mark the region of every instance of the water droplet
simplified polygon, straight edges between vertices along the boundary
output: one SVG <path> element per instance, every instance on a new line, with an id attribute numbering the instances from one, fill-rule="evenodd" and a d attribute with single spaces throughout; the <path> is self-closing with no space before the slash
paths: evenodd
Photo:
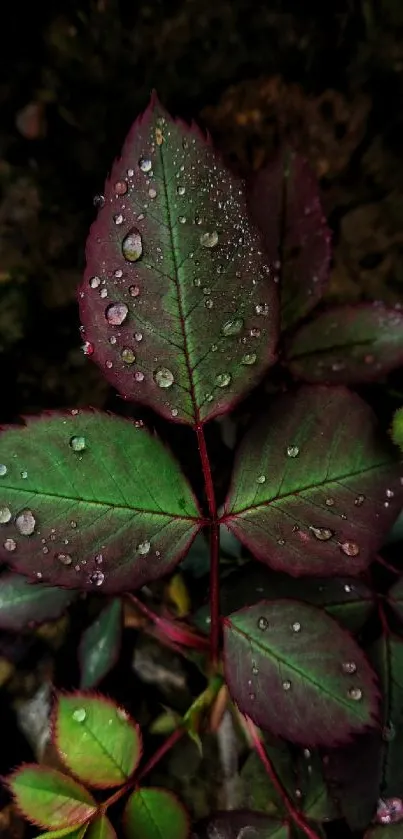
<path id="1" fill-rule="evenodd" d="M 292 624 L 292 630 L 296 633 L 300 632 L 301 630 L 301 626 L 300 622 L 297 621 Z"/>
<path id="2" fill-rule="evenodd" d="M 242 356 L 241 363 L 245 365 L 253 365 L 256 361 L 256 357 L 257 359 L 256 353 L 247 353 Z"/>
<path id="3" fill-rule="evenodd" d="M 261 484 L 265 483 L 266 479 L 266 476 L 264 475 L 259 475 L 257 479 L 257 483 Z"/>
<path id="4" fill-rule="evenodd" d="M 1 477 L 5 476 L 7 472 L 7 468 L 4 464 L 0 464 L 0 477 Z"/>
<path id="5" fill-rule="evenodd" d="M 200 244 L 204 247 L 209 248 L 213 248 L 218 242 L 218 235 L 217 231 L 207 232 L 203 233 L 200 237 Z"/>
<path id="6" fill-rule="evenodd" d="M 132 297 L 136 297 L 139 296 L 140 292 L 140 290 L 139 286 L 135 285 L 133 285 L 129 287 L 129 292 Z"/>
<path id="7" fill-rule="evenodd" d="M 123 274 L 123 273 L 122 269 L 116 269 L 114 272 L 114 276 L 119 279 L 122 278 Z"/>
<path id="8" fill-rule="evenodd" d="M 259 671 L 258 667 L 256 663 L 257 662 L 252 662 L 252 671 L 253 675 L 257 675 Z"/>
<path id="9" fill-rule="evenodd" d="M 250 331 L 250 336 L 255 338 L 259 338 L 261 334 L 261 330 L 257 328 L 252 328 Z"/>
<path id="10" fill-rule="evenodd" d="M 154 187 L 150 187 L 148 191 L 148 194 L 151 199 L 155 199 L 157 195 L 157 191 Z"/>
<path id="11" fill-rule="evenodd" d="M 256 698 L 256 694 L 252 692 L 250 694 L 249 692 L 249 697 L 251 701 L 254 701 Z"/>
<path id="12" fill-rule="evenodd" d="M 137 550 L 140 555 L 146 555 L 150 552 L 151 545 L 149 541 L 145 540 L 144 542 L 139 543 L 138 547 L 137 545 Z"/>
<path id="13" fill-rule="evenodd" d="M 113 215 L 114 224 L 119 225 L 123 223 L 124 219 L 123 215 L 120 213 Z"/>
<path id="14" fill-rule="evenodd" d="M 346 674 L 354 674 L 357 670 L 357 666 L 355 662 L 351 661 L 347 661 L 342 663 L 342 671 Z"/>
<path id="15" fill-rule="evenodd" d="M 15 540 L 11 538 L 7 538 L 4 543 L 4 547 L 7 551 L 11 552 L 15 550 L 17 546 Z"/>
<path id="16" fill-rule="evenodd" d="M 104 195 L 100 194 L 96 194 L 93 199 L 93 203 L 94 207 L 99 208 L 99 209 L 103 207 L 105 203 L 105 199 Z"/>
<path id="17" fill-rule="evenodd" d="M 289 445 L 286 450 L 288 458 L 289 457 L 294 458 L 298 456 L 300 451 L 298 446 L 294 445 Z"/>
<path id="18" fill-rule="evenodd" d="M 105 317 L 110 326 L 120 326 L 125 320 L 128 314 L 128 306 L 123 303 L 112 303 L 107 306 L 105 313 Z"/>
<path id="19" fill-rule="evenodd" d="M 63 565 L 68 566 L 72 564 L 72 558 L 69 554 L 63 553 L 59 553 L 57 554 L 56 555 L 56 559 Z"/>
<path id="20" fill-rule="evenodd" d="M 223 388 L 228 386 L 231 382 L 232 378 L 231 374 L 225 372 L 223 373 L 217 374 L 215 378 L 215 383 L 218 387 Z"/>
<path id="21" fill-rule="evenodd" d="M 101 586 L 103 584 L 105 577 L 104 573 L 100 570 L 96 570 L 91 574 L 90 578 L 90 582 L 95 585 L 97 586 Z"/>
<path id="22" fill-rule="evenodd" d="M 263 631 L 267 630 L 269 626 L 269 622 L 267 618 L 263 616 L 262 616 L 258 618 L 257 625 L 260 630 Z"/>
<path id="23" fill-rule="evenodd" d="M 134 375 L 135 381 L 140 382 L 142 382 L 144 379 L 144 374 L 140 371 L 136 371 Z"/>
<path id="24" fill-rule="evenodd" d="M 20 474 L 22 479 L 26 480 L 28 476 L 28 472 L 26 470 L 22 470 Z"/>
<path id="25" fill-rule="evenodd" d="M 326 498 L 325 503 L 328 506 L 334 506 L 335 503 L 334 499 L 329 497 L 330 498 Z"/>
<path id="26" fill-rule="evenodd" d="M 84 436 L 74 436 L 70 438 L 69 444 L 70 446 L 75 452 L 79 452 L 83 451 L 86 447 L 86 440 Z"/>
<path id="27" fill-rule="evenodd" d="M 344 591 L 347 593 L 351 593 L 352 591 L 352 586 L 348 584 L 345 584 L 344 587 Z"/>
<path id="28" fill-rule="evenodd" d="M 82 345 L 82 350 L 85 356 L 91 356 L 94 352 L 94 345 L 88 341 L 87 341 Z"/>
<path id="29" fill-rule="evenodd" d="M 10 509 L 7 507 L 1 507 L 0 510 L 0 524 L 7 524 L 10 520 L 12 515 Z"/>
<path id="30" fill-rule="evenodd" d="M 127 191 L 128 186 L 126 181 L 117 181 L 114 186 L 115 192 L 118 195 L 124 195 Z"/>
<path id="31" fill-rule="evenodd" d="M 134 337 L 137 342 L 141 342 L 143 338 L 143 334 L 140 332 L 135 332 L 134 335 Z"/>
<path id="32" fill-rule="evenodd" d="M 100 277 L 96 276 L 92 276 L 89 281 L 89 284 L 92 289 L 94 289 L 98 288 L 101 283 L 101 281 Z"/>
<path id="33" fill-rule="evenodd" d="M 142 172 L 147 173 L 152 169 L 152 161 L 148 158 L 141 157 L 138 162 L 139 167 Z"/>
<path id="34" fill-rule="evenodd" d="M 387 498 L 393 498 L 394 496 L 394 492 L 390 489 L 388 489 L 387 488 L 386 493 Z"/>
<path id="35" fill-rule="evenodd" d="M 306 759 L 310 759 L 311 755 L 311 751 L 307 748 L 306 747 L 303 751 L 304 756 Z"/>
<path id="36" fill-rule="evenodd" d="M 100 292 L 100 297 L 103 299 L 107 297 L 108 296 L 108 292 L 106 288 L 102 288 Z"/>
<path id="37" fill-rule="evenodd" d="M 16 525 L 17 529 L 21 535 L 25 536 L 29 536 L 34 532 L 36 524 L 35 518 L 31 510 L 26 509 L 19 514 L 16 519 Z"/>
<path id="38" fill-rule="evenodd" d="M 181 215 L 182 216 L 179 216 L 178 220 L 180 224 L 185 224 L 186 222 L 186 217 Z"/>
<path id="39" fill-rule="evenodd" d="M 142 240 L 140 233 L 135 227 L 124 237 L 122 244 L 122 252 L 125 259 L 129 262 L 134 262 L 140 259 L 143 251 Z"/>
<path id="40" fill-rule="evenodd" d="M 396 729 L 392 721 L 390 723 L 383 727 L 382 732 L 382 737 L 385 742 L 390 742 L 394 740 L 396 735 Z"/>
<path id="41" fill-rule="evenodd" d="M 359 495 L 355 498 L 354 502 L 355 506 L 359 507 L 360 506 L 362 505 L 365 499 L 365 496 L 363 495 Z"/>
<path id="42" fill-rule="evenodd" d="M 123 361 L 130 365 L 134 363 L 136 359 L 136 357 L 132 349 L 128 347 L 126 347 L 122 349 L 121 356 Z"/>
<path id="43" fill-rule="evenodd" d="M 352 700 L 357 701 L 361 700 L 362 698 L 362 692 L 360 688 L 354 687 L 349 689 L 348 694 L 348 695 Z"/>
<path id="44" fill-rule="evenodd" d="M 257 315 L 262 316 L 267 316 L 269 312 L 269 305 L 266 303 L 262 304 L 257 304 L 255 307 L 255 311 Z"/>
<path id="45" fill-rule="evenodd" d="M 403 802 L 401 798 L 395 798 L 379 799 L 377 807 L 376 818 L 377 822 L 384 825 L 398 823 L 403 819 Z"/>
<path id="46" fill-rule="evenodd" d="M 231 336 L 235 336 L 239 334 L 243 328 L 244 322 L 242 318 L 235 318 L 225 322 L 221 330 L 223 335 L 227 337 Z"/>
<path id="47" fill-rule="evenodd" d="M 86 718 L 86 710 L 83 708 L 79 708 L 74 711 L 72 716 L 74 720 L 80 723 L 84 722 Z"/>
<path id="48" fill-rule="evenodd" d="M 101 553 L 95 555 L 95 562 L 97 565 L 101 565 L 103 562 L 103 556 Z"/>
<path id="49" fill-rule="evenodd" d="M 357 556 L 360 552 L 360 549 L 357 543 L 348 541 L 346 541 L 340 545 L 341 550 L 348 556 L 353 557 Z"/>
<path id="50" fill-rule="evenodd" d="M 111 369 L 113 365 L 113 364 L 111 360 L 107 360 L 105 364 L 105 366 L 109 369 Z"/>
<path id="51" fill-rule="evenodd" d="M 172 372 L 168 368 L 164 367 L 159 367 L 153 374 L 154 380 L 159 387 L 165 389 L 171 387 L 174 382 L 174 377 Z"/>
<path id="52" fill-rule="evenodd" d="M 282 686 L 285 691 L 287 691 L 291 689 L 291 683 L 289 680 L 285 680 L 284 682 L 283 680 Z"/>
<path id="53" fill-rule="evenodd" d="M 308 528 L 319 541 L 327 541 L 333 537 L 334 532 L 328 528 L 320 528 L 312 526 Z"/>
<path id="54" fill-rule="evenodd" d="M 213 305 L 213 301 L 211 298 L 207 298 L 204 304 L 207 309 L 212 309 L 214 304 Z"/>
<path id="55" fill-rule="evenodd" d="M 181 196 L 183 196 L 185 193 L 185 187 L 181 185 L 177 187 L 177 194 Z"/>

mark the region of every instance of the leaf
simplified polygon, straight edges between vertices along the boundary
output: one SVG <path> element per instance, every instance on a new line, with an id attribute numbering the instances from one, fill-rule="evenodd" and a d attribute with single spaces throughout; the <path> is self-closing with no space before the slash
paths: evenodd
<path id="1" fill-rule="evenodd" d="M 301 602 L 283 599 L 278 601 L 263 601 L 234 613 L 224 619 L 224 657 L 225 675 L 230 694 L 242 712 L 246 714 L 260 727 L 293 742 L 309 745 L 334 745 L 349 741 L 353 733 L 375 725 L 378 706 L 378 693 L 375 676 L 362 651 L 352 637 L 331 618 L 318 608 Z"/>
<path id="2" fill-rule="evenodd" d="M 305 574 L 331 575 L 340 574 L 357 575 L 371 560 L 402 506 L 403 487 L 399 479 L 402 471 L 388 447 L 377 439 L 375 421 L 371 410 L 359 397 L 341 388 L 307 387 L 279 399 L 267 416 L 263 416 L 248 432 L 237 455 L 230 489 L 222 521 L 250 550 L 257 559 L 294 576 Z"/>
<path id="3" fill-rule="evenodd" d="M 336 805 L 332 799 L 324 776 L 321 757 L 317 751 L 312 752 L 310 749 L 305 749 L 299 757 L 297 765 L 297 780 L 301 810 L 309 819 L 318 822 L 325 822 L 338 819 L 340 814 Z"/>
<path id="4" fill-rule="evenodd" d="M 117 839 L 115 830 L 107 817 L 104 815 L 91 822 L 91 823 L 86 834 L 86 839 Z"/>
<path id="5" fill-rule="evenodd" d="M 120 598 L 115 597 L 99 614 L 95 621 L 86 629 L 81 638 L 79 649 L 79 656 L 81 673 L 80 688 L 85 689 L 92 688 L 100 682 L 114 666 L 119 656 L 122 628 L 122 603 Z"/>
<path id="6" fill-rule="evenodd" d="M 136 588 L 167 573 L 186 551 L 200 526 L 197 502 L 178 465 L 157 438 L 127 420 L 101 413 L 72 411 L 29 420 L 25 428 L 13 428 L 0 434 L 0 464 L 4 464 L 0 479 L 0 506 L 10 511 L 10 519 L 1 526 L 0 558 L 10 563 L 18 571 L 68 588 L 102 590 L 109 593 Z"/>
<path id="7" fill-rule="evenodd" d="M 387 601 L 389 605 L 400 620 L 403 621 L 403 577 L 400 577 L 397 581 L 389 590 L 387 597 Z"/>
<path id="8" fill-rule="evenodd" d="M 69 827 L 58 830 L 48 832 L 40 834 L 36 839 L 62 839 L 64 836 L 68 839 L 83 839 L 84 836 L 88 836 L 87 831 L 88 824 L 86 823 L 73 830 Z"/>
<path id="9" fill-rule="evenodd" d="M 403 839 L 403 824 L 393 824 L 391 825 L 378 825 L 371 828 L 365 833 L 364 839 Z"/>
<path id="10" fill-rule="evenodd" d="M 32 822 L 41 827 L 57 829 L 68 827 L 73 828 L 87 821 L 96 811 L 97 805 L 88 791 L 74 780 L 58 771 L 38 766 L 34 764 L 25 764 L 14 772 L 8 779 L 8 784 L 18 808 L 23 815 Z"/>
<path id="11" fill-rule="evenodd" d="M 356 738 L 352 742 L 343 748 L 330 750 L 328 754 L 324 755 L 323 761 L 327 782 L 333 795 L 339 803 L 340 809 L 351 830 L 360 832 L 366 828 L 374 815 L 379 794 L 379 788 L 381 740 L 381 733 L 378 728 Z"/>
<path id="12" fill-rule="evenodd" d="M 87 266 L 79 297 L 81 319 L 85 329 L 87 351 L 113 386 L 126 397 L 150 406 L 168 420 L 197 425 L 229 410 L 262 376 L 275 359 L 278 324 L 277 289 L 272 272 L 261 250 L 260 234 L 250 223 L 242 183 L 225 168 L 211 145 L 196 127 L 173 120 L 154 96 L 145 112 L 134 124 L 104 189 L 105 203 L 91 229 L 87 245 Z"/>
<path id="13" fill-rule="evenodd" d="M 286 352 L 287 365 L 295 376 L 308 382 L 347 383 L 369 382 L 382 377 L 390 370 L 399 367 L 403 364 L 403 313 L 379 304 L 364 303 L 356 306 L 338 306 L 317 315 L 315 319 L 299 328 L 290 340 Z"/>
<path id="14" fill-rule="evenodd" d="M 328 281 L 331 250 L 331 239 L 319 198 L 317 182 L 305 159 L 288 148 L 282 150 L 269 166 L 253 175 L 248 184 L 248 202 L 252 218 L 262 232 L 264 245 L 270 261 L 279 260 L 282 329 L 288 328 L 311 310 L 322 296 Z"/>
<path id="15" fill-rule="evenodd" d="M 395 412 L 392 423 L 391 435 L 394 442 L 403 452 L 403 408 L 401 408 Z"/>
<path id="16" fill-rule="evenodd" d="M 257 839 L 289 839 L 289 826 L 287 822 L 272 818 L 262 813 L 245 810 L 234 810 L 230 812 L 217 813 L 205 819 L 195 826 L 193 831 L 194 839 L 237 839 L 241 837 Z"/>
<path id="17" fill-rule="evenodd" d="M 390 798 L 397 796 L 403 797 L 403 766 L 401 758 L 403 747 L 403 640 L 396 635 L 384 634 L 373 646 L 370 653 L 371 660 L 379 676 L 383 699 L 382 706 L 382 726 L 381 771 L 379 797 Z"/>
<path id="18" fill-rule="evenodd" d="M 256 751 L 252 751 L 248 756 L 240 772 L 244 794 L 242 802 L 247 809 L 262 811 L 272 816 L 280 817 L 287 816 L 287 808 L 282 797 L 267 774 Z M 268 756 L 278 778 L 282 786 L 293 801 L 297 804 L 297 797 L 295 793 L 297 786 L 297 780 L 294 761 L 289 745 L 268 735 L 263 738 L 265 751 Z M 298 799 L 298 809 L 301 803 Z"/>
<path id="19" fill-rule="evenodd" d="M 50 587 L 30 582 L 19 574 L 6 572 L 0 576 L 0 628 L 12 631 L 21 631 L 49 620 L 53 620 L 61 616 L 76 596 L 75 591 L 69 591 L 56 587 Z"/>
<path id="20" fill-rule="evenodd" d="M 132 775 L 140 760 L 142 751 L 141 733 L 137 725 L 129 716 L 126 711 L 120 708 L 112 701 L 90 693 L 79 692 L 60 696 L 55 707 L 53 724 L 55 744 L 63 761 L 71 772 L 93 787 L 107 788 L 122 784 Z"/>
<path id="21" fill-rule="evenodd" d="M 189 818 L 183 806 L 173 793 L 165 789 L 151 788 L 140 788 L 133 792 L 128 800 L 124 813 L 124 823 L 125 835 L 130 839 L 167 839 L 187 839 L 190 827 Z"/>

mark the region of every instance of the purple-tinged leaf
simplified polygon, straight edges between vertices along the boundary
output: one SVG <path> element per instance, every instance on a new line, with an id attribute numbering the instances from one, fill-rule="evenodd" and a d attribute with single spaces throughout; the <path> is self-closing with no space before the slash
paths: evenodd
<path id="1" fill-rule="evenodd" d="M 29 629 L 33 626 L 60 617 L 75 598 L 77 593 L 56 587 L 50 587 L 31 582 L 19 574 L 7 573 L 0 575 L 0 627 L 7 630 L 20 631 Z"/>
<path id="2" fill-rule="evenodd" d="M 210 143 L 197 128 L 171 118 L 154 95 L 146 111 L 134 124 L 104 189 L 105 201 L 91 230 L 87 245 L 87 267 L 79 296 L 80 312 L 91 357 L 102 369 L 106 377 L 125 397 L 146 404 L 169 420 L 196 425 L 225 412 L 251 388 L 274 361 L 278 330 L 278 297 L 273 273 L 262 250 L 260 234 L 250 223 L 242 183 L 225 168 Z"/>
<path id="3" fill-rule="evenodd" d="M 403 621 L 403 577 L 400 577 L 397 581 L 389 590 L 387 597 L 387 601 L 389 605 L 400 620 Z"/>
<path id="4" fill-rule="evenodd" d="M 125 783 L 135 770 L 140 760 L 142 752 L 142 740 L 139 728 L 126 712 L 112 701 L 91 693 L 79 692 L 60 696 L 55 708 L 53 724 L 53 739 L 63 761 L 71 772 L 92 787 L 107 788 Z"/>
<path id="5" fill-rule="evenodd" d="M 82 636 L 79 647 L 79 657 L 81 674 L 80 685 L 82 689 L 92 688 L 98 684 L 114 666 L 119 656 L 122 630 L 122 603 L 119 597 L 114 599 L 100 612 L 96 619 L 85 631 Z"/>
<path id="6" fill-rule="evenodd" d="M 282 328 L 286 329 L 308 313 L 323 295 L 328 281 L 331 250 L 331 238 L 321 206 L 318 191 L 318 184 L 305 159 L 289 149 L 283 149 L 272 163 L 251 177 L 247 185 L 248 201 L 252 218 L 262 232 L 263 240 L 269 260 L 278 264 L 280 283 Z"/>
<path id="7" fill-rule="evenodd" d="M 26 427 L 13 428 L 0 433 L 0 462 L 4 467 L 0 475 L 0 506 L 8 511 L 1 528 L 0 557 L 21 573 L 69 588 L 114 592 L 136 588 L 171 571 L 186 551 L 201 526 L 197 502 L 177 463 L 157 438 L 128 420 L 101 413 L 73 411 L 29 420 Z"/>
<path id="8" fill-rule="evenodd" d="M 326 822 L 340 818 L 340 813 L 330 794 L 323 771 L 322 761 L 318 752 L 305 748 L 298 758 L 297 763 L 297 778 L 299 805 L 303 813 L 311 820 L 317 822 Z"/>
<path id="9" fill-rule="evenodd" d="M 382 825 L 372 826 L 365 834 L 364 839 L 403 839 L 403 824 L 390 824 L 386 825 Z"/>
<path id="10" fill-rule="evenodd" d="M 107 817 L 103 815 L 92 821 L 88 828 L 86 835 L 86 839 L 117 839 L 116 833 L 111 823 Z"/>
<path id="11" fill-rule="evenodd" d="M 349 384 L 372 381 L 383 376 L 390 370 L 403 365 L 403 313 L 379 304 L 364 303 L 356 306 L 339 306 L 321 313 L 314 319 L 301 327 L 290 340 L 286 352 L 286 363 L 295 376 L 307 382 L 336 384 L 341 383 Z"/>
<path id="12" fill-rule="evenodd" d="M 253 839 L 289 839 L 289 824 L 285 821 L 272 818 L 263 813 L 245 810 L 234 810 L 230 812 L 217 813 L 197 823 L 193 831 L 194 839 L 238 839 L 242 837 L 253 837 Z"/>
<path id="13" fill-rule="evenodd" d="M 89 792 L 72 778 L 58 771 L 33 764 L 25 764 L 14 772 L 8 779 L 8 784 L 18 809 L 27 819 L 41 827 L 57 829 L 68 827 L 74 828 L 87 821 L 95 814 L 97 806 Z"/>
<path id="14" fill-rule="evenodd" d="M 124 813 L 124 832 L 127 839 L 167 839 L 188 839 L 190 825 L 188 814 L 179 799 L 168 789 L 150 788 L 137 789 L 133 792 L 127 802 Z"/>
<path id="15" fill-rule="evenodd" d="M 296 394 L 289 394 L 277 400 L 272 409 L 254 425 L 246 435 L 237 455 L 230 489 L 222 521 L 250 550 L 257 559 L 275 568 L 296 576 L 303 574 L 332 575 L 355 575 L 367 566 L 400 511 L 403 502 L 402 467 L 397 463 L 394 452 L 378 438 L 374 415 L 368 406 L 357 396 L 342 388 L 304 387 Z"/>
<path id="16" fill-rule="evenodd" d="M 263 601 L 234 613 L 224 619 L 224 662 L 226 679 L 231 696 L 242 712 L 246 714 L 260 727 L 286 739 L 309 746 L 332 745 L 348 742 L 353 734 L 375 724 L 379 701 L 376 677 L 362 651 L 352 637 L 331 618 L 318 608 L 298 601 L 281 600 L 272 602 Z"/>
<path id="17" fill-rule="evenodd" d="M 331 750 L 323 756 L 324 770 L 329 787 L 333 795 L 338 802 L 342 813 L 352 831 L 363 831 L 370 822 L 375 812 L 379 795 L 381 739 L 381 733 L 378 729 L 366 733 L 354 739 L 352 743 L 342 748 Z"/>

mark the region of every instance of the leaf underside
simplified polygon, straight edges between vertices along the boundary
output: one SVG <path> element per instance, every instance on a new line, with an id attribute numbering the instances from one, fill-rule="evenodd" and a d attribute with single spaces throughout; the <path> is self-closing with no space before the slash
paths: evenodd
<path id="1" fill-rule="evenodd" d="M 96 412 L 74 412 L 48 416 L 28 422 L 26 427 L 7 430 L 0 434 L 0 462 L 7 470 L 0 478 L 0 508 L 7 511 L 7 522 L 0 525 L 0 558 L 19 572 L 63 587 L 110 592 L 133 589 L 165 574 L 180 560 L 200 527 L 197 503 L 177 463 L 156 438 L 127 420 Z"/>
<path id="2" fill-rule="evenodd" d="M 232 810 L 234 811 L 213 814 L 196 825 L 193 831 L 194 839 L 219 839 L 238 839 L 243 836 L 255 839 L 290 839 L 289 826 L 287 822 L 272 818 L 263 813 L 245 810 Z"/>
<path id="3" fill-rule="evenodd" d="M 264 245 L 270 261 L 279 261 L 281 301 L 281 325 L 285 330 L 308 313 L 323 295 L 328 280 L 331 249 L 331 237 L 320 203 L 317 182 L 305 159 L 289 149 L 283 149 L 272 163 L 251 177 L 247 184 L 248 202 L 252 218 L 262 232 Z"/>
<path id="4" fill-rule="evenodd" d="M 262 728 L 296 743 L 307 745 L 334 745 L 348 741 L 353 734 L 375 724 L 378 705 L 378 693 L 375 675 L 355 640 L 331 618 L 318 608 L 298 601 L 282 600 L 278 601 L 264 601 L 231 614 L 224 622 L 224 658 L 226 679 L 231 695 L 241 710 Z"/>
<path id="5" fill-rule="evenodd" d="M 375 419 L 370 409 L 358 396 L 338 387 L 308 387 L 278 399 L 272 409 L 254 425 L 246 435 L 237 455 L 229 494 L 226 501 L 223 522 L 250 550 L 257 559 L 289 574 L 355 575 L 367 566 L 399 512 L 403 502 L 402 469 L 388 445 L 378 440 Z"/>
<path id="6" fill-rule="evenodd" d="M 96 805 L 88 791 L 69 776 L 63 774 L 59 771 L 34 765 L 26 764 L 19 768 L 8 780 L 8 784 L 13 794 L 17 806 L 21 813 L 32 822 L 42 827 L 57 829 L 68 827 L 73 828 L 88 820 L 96 811 Z"/>
<path id="7" fill-rule="evenodd" d="M 262 250 L 260 235 L 249 220 L 242 183 L 229 172 L 196 126 L 173 120 L 153 95 L 149 108 L 134 124 L 104 189 L 105 203 L 91 229 L 86 249 L 87 265 L 79 296 L 80 313 L 90 353 L 107 378 L 125 397 L 146 404 L 170 420 L 195 425 L 224 412 L 260 379 L 273 360 L 278 331 L 278 301 L 274 274 Z"/>
<path id="8" fill-rule="evenodd" d="M 166 789 L 152 788 L 141 788 L 132 793 L 126 805 L 124 816 L 125 835 L 130 839 L 137 837 L 144 839 L 187 839 L 189 832 L 189 819 L 184 807 L 175 795 Z"/>
<path id="9" fill-rule="evenodd" d="M 97 685 L 114 666 L 118 658 L 120 649 L 122 629 L 122 602 L 120 598 L 115 598 L 101 611 L 94 622 L 86 629 L 81 638 L 79 648 L 79 657 L 81 674 L 80 685 L 81 689 L 88 689 Z"/>
<path id="10" fill-rule="evenodd" d="M 56 587 L 45 586 L 41 584 L 32 583 L 19 574 L 7 572 L 0 576 L 0 628 L 18 632 L 49 620 L 53 620 L 60 617 L 76 596 L 75 592 L 66 590 Z"/>
<path id="11" fill-rule="evenodd" d="M 349 384 L 372 381 L 386 374 L 389 370 L 399 367 L 403 364 L 403 313 L 379 304 L 368 303 L 355 306 L 339 306 L 319 314 L 316 318 L 300 328 L 290 340 L 286 353 L 287 364 L 294 375 L 308 382 L 343 383 Z"/>
<path id="12" fill-rule="evenodd" d="M 123 784 L 131 775 L 139 762 L 142 751 L 142 740 L 138 727 L 126 712 L 110 700 L 90 693 L 78 692 L 74 694 L 60 696 L 55 709 L 53 725 L 55 744 L 64 762 L 71 772 L 91 786 L 105 788 Z"/>

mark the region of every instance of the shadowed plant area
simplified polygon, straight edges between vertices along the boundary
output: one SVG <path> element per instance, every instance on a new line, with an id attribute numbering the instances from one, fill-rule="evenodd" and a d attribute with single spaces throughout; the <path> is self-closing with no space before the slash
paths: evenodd
<path id="1" fill-rule="evenodd" d="M 171 116 L 154 92 L 145 111 L 137 118 L 97 200 L 97 214 L 86 243 L 86 267 L 78 291 L 83 348 L 88 365 L 95 364 L 125 404 L 125 416 L 89 407 L 44 413 L 0 430 L 0 625 L 7 642 L 51 637 L 52 627 L 63 625 L 59 671 L 46 673 L 42 747 L 6 775 L 3 786 L 14 811 L 37 828 L 36 836 L 96 839 L 256 839 L 353 835 L 398 839 L 403 834 L 402 713 L 403 692 L 402 567 L 389 546 L 400 539 L 403 481 L 401 414 L 378 418 L 365 388 L 403 365 L 403 316 L 387 303 L 332 305 L 325 297 L 329 282 L 331 239 L 316 180 L 306 159 L 288 143 L 267 165 L 245 180 L 228 169 L 209 136 L 195 125 Z M 29 710 L 38 729 L 38 708 Z"/>

